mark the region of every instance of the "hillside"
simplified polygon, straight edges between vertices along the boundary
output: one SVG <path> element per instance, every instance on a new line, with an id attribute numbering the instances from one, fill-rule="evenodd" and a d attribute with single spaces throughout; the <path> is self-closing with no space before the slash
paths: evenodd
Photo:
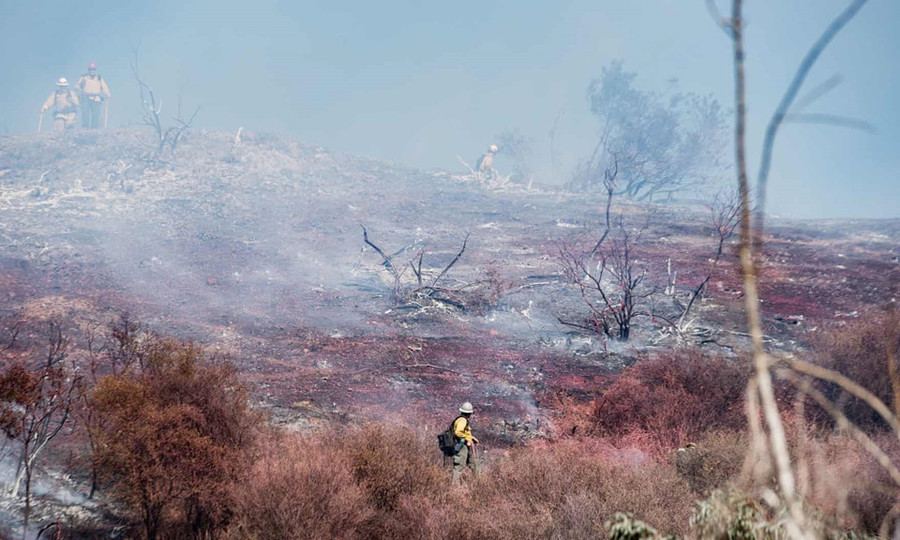
<path id="1" fill-rule="evenodd" d="M 232 356 L 256 389 L 256 398 L 273 406 L 285 420 L 314 420 L 339 415 L 444 417 L 446 409 L 464 398 L 479 401 L 499 436 L 511 425 L 545 430 L 553 411 L 544 407 L 562 395 L 586 400 L 599 380 L 639 354 L 672 345 L 659 322 L 637 321 L 631 341 L 604 346 L 601 339 L 559 324 L 558 317 L 576 320 L 586 310 L 576 290 L 564 282 L 558 247 L 576 235 L 596 235 L 602 221 L 602 197 L 515 187 L 489 191 L 465 176 L 425 171 L 343 155 L 283 137 L 245 133 L 236 147 L 233 133 L 191 132 L 172 154 L 152 159 L 150 134 L 140 128 L 103 131 L 24 135 L 0 139 L 0 279 L 5 323 L 17 319 L 27 324 L 56 317 L 81 328 L 125 310 L 159 333 L 197 341 Z M 822 324 L 852 318 L 897 296 L 899 221 L 792 222 L 772 220 L 767 246 L 763 292 L 766 330 L 774 346 L 790 350 Z M 647 282 L 661 291 L 666 285 L 666 261 L 671 258 L 682 298 L 700 281 L 715 248 L 708 211 L 701 206 L 641 206 L 616 201 L 615 211 L 650 224 L 642 237 L 639 256 L 648 269 Z M 443 280 L 448 287 L 473 286 L 489 297 L 475 310 L 444 302 L 396 306 L 391 297 L 393 281 L 380 256 L 363 243 L 362 225 L 372 240 L 404 265 L 423 249 L 423 274 L 434 277 L 450 262 L 470 233 L 465 251 Z M 732 239 L 696 314 L 692 341 L 735 354 L 745 345 Z M 657 313 L 666 314 L 672 299 L 658 293 L 653 300 Z M 414 283 L 414 272 L 406 271 L 403 283 Z"/>
<path id="2" fill-rule="evenodd" d="M 581 254 L 602 236 L 606 201 L 603 196 L 482 181 L 470 175 L 421 170 L 344 155 L 282 137 L 254 133 L 188 132 L 173 153 L 154 154 L 151 134 L 141 128 L 0 137 L 0 347 L 6 366 L 45 353 L 48 323 L 57 322 L 68 338 L 67 357 L 84 370 L 123 315 L 159 336 L 197 343 L 217 358 L 228 357 L 267 422 L 302 434 L 240 463 L 243 468 L 308 466 L 284 496 L 259 502 L 340 500 L 341 494 L 316 495 L 318 466 L 343 479 L 340 489 L 372 491 L 351 528 L 341 515 L 315 512 L 305 519 L 382 538 L 395 522 L 422 534 L 437 527 L 444 475 L 431 440 L 462 400 L 477 403 L 476 431 L 484 444 L 483 460 L 501 472 L 482 481 L 491 495 L 475 519 L 483 535 L 517 534 L 508 493 L 557 479 L 559 491 L 534 493 L 550 514 L 535 514 L 534 531 L 560 529 L 594 537 L 596 527 L 618 510 L 635 511 L 683 534 L 694 503 L 736 474 L 747 444 L 743 437 L 744 353 L 747 348 L 734 238 L 726 238 L 719 263 L 712 265 L 719 240 L 710 210 L 700 203 L 659 205 L 613 200 L 613 238 L 598 253 L 615 263 L 627 241 L 630 265 L 641 281 L 630 338 L 624 342 L 590 331 L 588 300 L 572 282 L 562 257 Z M 847 346 L 868 350 L 858 370 L 871 361 L 869 315 L 896 301 L 900 279 L 900 220 L 799 222 L 769 219 L 762 269 L 762 307 L 768 348 L 800 355 L 823 334 L 837 340 L 848 327 Z M 100 503 L 84 499 L 90 487 L 83 428 L 75 425 L 50 452 L 34 486 L 40 498 L 34 522 L 54 524 L 60 516 L 90 532 L 128 531 L 135 521 L 112 491 L 102 486 Z M 669 458 L 675 447 L 698 435 L 722 466 L 692 477 Z M 373 439 L 395 443 L 407 456 L 401 469 L 382 470 L 358 455 Z M 428 506 L 429 522 L 380 504 L 386 485 L 409 491 L 407 504 Z M 209 502 L 242 512 L 233 527 L 247 526 L 268 511 L 219 491 Z M 836 482 L 833 472 L 851 451 L 825 429 L 818 444 L 835 446 L 835 465 L 823 464 L 818 482 Z M 0 498 L 0 522 L 18 523 L 22 498 Z M 710 282 L 676 332 L 672 325 L 707 274 Z M 308 433 L 332 433 L 302 461 L 281 456 L 306 451 Z M 259 473 L 249 488 L 266 492 L 288 476 Z M 865 526 L 865 511 L 851 508 L 843 526 Z M 201 381 L 204 391 L 232 395 L 225 381 Z M 395 425 L 345 432 L 333 430 L 374 420 Z M 522 487 L 510 487 L 504 470 L 525 471 Z M 859 480 L 862 487 L 881 481 L 871 469 Z M 877 503 L 863 497 L 860 508 L 883 514 Z M 0 477 L 10 484 L 13 471 L 0 461 Z M 235 471 L 220 486 L 243 485 Z M 665 499 L 673 492 L 683 493 L 676 508 Z M 600 281 L 610 288 L 612 272 Z"/>

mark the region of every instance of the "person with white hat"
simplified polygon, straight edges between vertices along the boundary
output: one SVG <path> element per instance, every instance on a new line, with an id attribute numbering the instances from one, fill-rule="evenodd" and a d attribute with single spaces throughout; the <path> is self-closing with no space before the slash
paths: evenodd
<path id="1" fill-rule="evenodd" d="M 465 467 L 467 466 L 472 470 L 473 474 L 477 474 L 478 470 L 476 451 L 476 446 L 479 442 L 477 438 L 472 435 L 470 423 L 471 417 L 474 412 L 474 408 L 470 402 L 465 402 L 459 409 L 460 415 L 453 421 L 452 428 L 453 433 L 458 441 L 452 456 L 453 467 L 452 472 L 452 485 L 458 485 Z"/>
<path id="2" fill-rule="evenodd" d="M 41 109 L 41 118 L 43 117 L 43 113 L 52 107 L 55 107 L 54 118 L 54 130 L 61 131 L 74 125 L 76 121 L 79 102 L 77 95 L 69 89 L 68 81 L 63 77 L 58 79 L 55 92 L 50 95 L 44 103 Z"/>
<path id="3" fill-rule="evenodd" d="M 489 176 L 494 176 L 495 172 L 493 168 L 493 161 L 495 156 L 499 149 L 496 144 L 491 144 L 486 151 L 478 160 L 476 166 L 476 172 Z"/>

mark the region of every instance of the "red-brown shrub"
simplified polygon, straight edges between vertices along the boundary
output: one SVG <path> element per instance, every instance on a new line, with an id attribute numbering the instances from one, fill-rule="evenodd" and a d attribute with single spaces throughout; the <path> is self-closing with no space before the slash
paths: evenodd
<path id="1" fill-rule="evenodd" d="M 233 507 L 230 486 L 248 468 L 259 416 L 249 409 L 246 393 L 231 366 L 208 358 L 197 347 L 173 342 L 159 342 L 147 357 L 143 368 L 102 378 L 92 392 L 91 405 L 102 418 L 95 458 L 101 476 L 141 523 L 145 537 L 177 537 L 210 534 L 227 523 Z"/>
<path id="2" fill-rule="evenodd" d="M 603 394 L 595 410 L 595 429 L 600 433 L 622 435 L 635 430 L 642 430 L 652 433 L 662 445 L 670 448 L 684 444 L 699 437 L 708 430 L 720 428 L 739 429 L 745 426 L 743 402 L 750 367 L 745 361 L 707 355 L 695 350 L 671 352 L 654 358 L 640 360 L 622 373 L 618 380 Z"/>
<path id="3" fill-rule="evenodd" d="M 823 366 L 843 374 L 872 392 L 887 405 L 895 410 L 899 404 L 894 403 L 892 384 L 888 366 L 889 356 L 896 363 L 900 362 L 900 312 L 893 310 L 879 313 L 842 326 L 833 326 L 819 333 L 812 339 L 813 355 L 816 362 Z M 886 424 L 874 410 L 863 402 L 847 395 L 836 385 L 823 384 L 824 392 L 832 402 L 843 401 L 843 410 L 848 418 L 862 428 L 868 430 L 886 428 Z"/>
<path id="4" fill-rule="evenodd" d="M 353 476 L 367 496 L 370 503 L 376 512 L 366 525 L 367 537 L 390 538 L 407 537 L 417 531 L 421 532 L 422 507 L 429 507 L 425 500 L 437 500 L 447 491 L 449 483 L 449 472 L 441 469 L 441 458 L 436 446 L 430 439 L 426 440 L 412 427 L 396 425 L 369 424 L 344 433 L 339 437 L 335 446 L 341 452 L 348 463 Z"/>
<path id="5" fill-rule="evenodd" d="M 808 497 L 811 503 L 825 515 L 832 516 L 837 524 L 878 535 L 880 525 L 893 505 L 898 501 L 898 490 L 890 488 L 893 484 L 887 473 L 866 450 L 846 435 L 831 433 L 814 439 L 809 442 L 808 458 L 810 474 L 810 490 Z M 873 437 L 879 447 L 891 457 L 894 463 L 900 462 L 900 446 L 895 435 L 884 434 Z"/>
<path id="6" fill-rule="evenodd" d="M 265 441 L 263 454 L 254 465 L 246 481 L 235 482 L 233 497 L 237 502 L 234 522 L 227 535 L 232 538 L 263 539 L 350 539 L 361 538 L 363 525 L 374 516 L 374 511 L 369 505 L 367 495 L 356 483 L 348 463 L 317 437 L 289 436 L 281 440 Z"/>
<path id="7" fill-rule="evenodd" d="M 479 477 L 457 489 L 450 488 L 448 469 L 441 468 L 432 447 L 411 428 L 369 425 L 342 432 L 326 432 L 287 438 L 265 450 L 247 480 L 235 485 L 236 513 L 229 535 L 234 538 L 400 538 L 467 539 L 596 538 L 603 535 L 605 523 L 618 511 L 631 512 L 663 531 L 686 534 L 694 496 L 671 464 L 635 449 L 620 448 L 596 439 L 574 440 L 516 449 L 489 462 Z"/>
<path id="8" fill-rule="evenodd" d="M 465 513 L 469 527 L 478 533 L 473 537 L 494 538 L 598 538 L 605 531 L 603 524 L 618 512 L 629 512 L 667 533 L 682 534 L 687 532 L 688 520 L 694 498 L 686 483 L 678 477 L 672 465 L 646 455 L 639 463 L 625 464 L 610 458 L 613 448 L 596 441 L 583 440 L 561 442 L 538 448 L 522 449 L 499 463 L 472 486 Z"/>

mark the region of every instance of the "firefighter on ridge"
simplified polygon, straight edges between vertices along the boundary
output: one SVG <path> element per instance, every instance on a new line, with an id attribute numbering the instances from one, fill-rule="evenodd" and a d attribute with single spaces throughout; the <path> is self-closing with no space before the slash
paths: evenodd
<path id="1" fill-rule="evenodd" d="M 470 421 L 475 409 L 470 402 L 465 402 L 459 409 L 460 414 L 454 421 L 452 425 L 452 430 L 458 442 L 457 442 L 452 458 L 453 467 L 452 472 L 452 485 L 458 485 L 465 467 L 467 466 L 472 470 L 473 474 L 477 474 L 478 470 L 478 466 L 476 452 L 476 446 L 479 442 L 477 438 L 473 436 L 470 427 Z"/>
<path id="2" fill-rule="evenodd" d="M 82 124 L 84 128 L 95 129 L 100 127 L 100 118 L 103 106 L 103 102 L 111 97 L 110 91 L 104 79 L 97 72 L 96 63 L 90 62 L 88 66 L 88 73 L 81 76 L 76 85 L 81 95 L 82 119 Z"/>
<path id="3" fill-rule="evenodd" d="M 79 105 L 79 100 L 77 95 L 69 89 L 68 82 L 64 77 L 58 79 L 55 92 L 50 95 L 44 103 L 41 109 L 41 117 L 43 117 L 43 113 L 52 107 L 55 107 L 54 114 L 54 129 L 60 131 L 73 126 L 77 119 L 77 109 Z"/>
<path id="4" fill-rule="evenodd" d="M 495 144 L 491 144 L 484 155 L 482 155 L 477 162 L 476 169 L 477 172 L 488 176 L 494 176 L 495 172 L 493 166 L 493 162 L 495 155 L 498 151 L 498 146 Z"/>

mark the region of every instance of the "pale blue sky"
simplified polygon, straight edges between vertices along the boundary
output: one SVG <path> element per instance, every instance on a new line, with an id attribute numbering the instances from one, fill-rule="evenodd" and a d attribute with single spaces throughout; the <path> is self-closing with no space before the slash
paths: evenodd
<path id="1" fill-rule="evenodd" d="M 127 68 L 133 46 L 139 45 L 144 74 L 171 113 L 180 93 L 186 106 L 203 105 L 197 126 L 214 129 L 282 132 L 335 150 L 423 167 L 459 170 L 456 155 L 472 160 L 502 130 L 514 127 L 535 138 L 539 181 L 549 181 L 549 130 L 559 114 L 558 145 L 564 146 L 560 177 L 564 177 L 593 144 L 595 123 L 586 106 L 585 91 L 604 65 L 618 58 L 639 75 L 637 85 L 658 90 L 675 77 L 683 90 L 713 94 L 730 109 L 733 92 L 729 41 L 709 18 L 703 0 L 592 0 L 460 2 L 345 1 L 315 2 L 207 0 L 99 1 L 86 4 L 41 0 L 4 0 L 0 25 L 0 133 L 35 130 L 39 108 L 58 76 L 76 77 L 94 59 L 113 90 L 111 122 L 114 126 L 138 120 L 138 92 Z M 810 88 L 834 74 L 843 75 L 844 83 L 808 110 L 861 118 L 875 125 L 875 134 L 824 126 L 790 125 L 783 129 L 775 154 L 768 210 L 790 217 L 900 217 L 900 107 L 897 103 L 900 1 L 872 0 L 832 45 L 810 76 Z M 800 58 L 824 26 L 849 0 L 747 0 L 746 5 L 751 166 L 755 171 L 763 128 Z"/>

